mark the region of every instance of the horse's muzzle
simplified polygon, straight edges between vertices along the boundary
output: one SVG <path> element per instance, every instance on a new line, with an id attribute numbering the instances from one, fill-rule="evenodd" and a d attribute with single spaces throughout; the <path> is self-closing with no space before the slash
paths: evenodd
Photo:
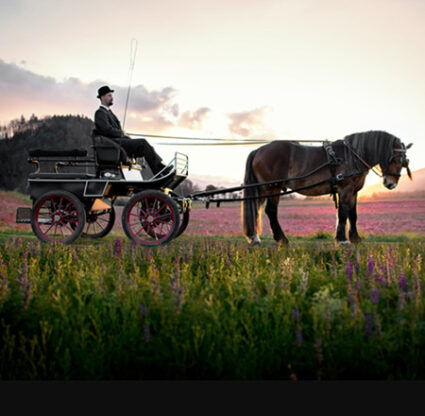
<path id="1" fill-rule="evenodd" d="M 384 185 L 387 189 L 392 190 L 396 188 L 397 187 L 397 183 L 394 182 L 386 177 L 384 179 Z"/>

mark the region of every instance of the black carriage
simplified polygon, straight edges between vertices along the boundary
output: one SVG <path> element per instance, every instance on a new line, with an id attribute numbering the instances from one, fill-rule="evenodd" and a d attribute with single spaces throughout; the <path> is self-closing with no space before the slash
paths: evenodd
<path id="1" fill-rule="evenodd" d="M 49 150 L 37 149 L 30 151 L 28 161 L 38 166 L 37 170 L 29 175 L 28 181 L 30 196 L 33 202 L 32 208 L 20 207 L 17 211 L 16 221 L 20 223 L 30 223 L 35 234 L 42 242 L 55 242 L 70 243 L 76 240 L 80 235 L 93 238 L 99 238 L 108 234 L 114 226 L 116 211 L 114 207 L 115 200 L 127 200 L 123 208 L 121 219 L 123 228 L 127 236 L 136 243 L 148 246 L 154 246 L 166 243 L 182 234 L 188 225 L 191 200 L 178 195 L 173 191 L 188 175 L 188 157 L 184 154 L 176 152 L 173 158 L 162 171 L 152 176 L 146 168 L 129 158 L 124 149 L 112 140 L 101 136 L 94 136 L 90 149 Z"/>

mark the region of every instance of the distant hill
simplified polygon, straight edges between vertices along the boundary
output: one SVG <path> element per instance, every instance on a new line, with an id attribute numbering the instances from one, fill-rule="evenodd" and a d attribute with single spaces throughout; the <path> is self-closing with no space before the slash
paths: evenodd
<path id="1" fill-rule="evenodd" d="M 407 174 L 403 174 L 400 178 L 398 185 L 394 190 L 390 190 L 383 186 L 382 181 L 377 184 L 371 185 L 363 189 L 359 193 L 359 197 L 365 197 L 380 193 L 381 194 L 393 194 L 406 193 L 421 192 L 425 192 L 425 168 L 412 172 L 412 181 L 408 178 Z"/>

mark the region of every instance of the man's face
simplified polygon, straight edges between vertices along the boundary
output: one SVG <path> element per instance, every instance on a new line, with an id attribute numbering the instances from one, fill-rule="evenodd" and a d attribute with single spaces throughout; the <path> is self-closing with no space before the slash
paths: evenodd
<path id="1" fill-rule="evenodd" d="M 110 92 L 102 96 L 101 97 L 101 103 L 104 105 L 109 107 L 109 106 L 113 105 L 113 94 L 114 93 Z"/>

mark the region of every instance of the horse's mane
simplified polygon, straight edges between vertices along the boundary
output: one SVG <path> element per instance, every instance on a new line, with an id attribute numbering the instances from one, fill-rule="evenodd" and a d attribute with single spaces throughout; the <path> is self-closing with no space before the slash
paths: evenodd
<path id="1" fill-rule="evenodd" d="M 372 167 L 379 163 L 385 171 L 394 153 L 393 150 L 394 143 L 398 138 L 384 131 L 366 131 L 368 132 L 355 133 L 344 137 L 344 142 L 350 147 L 363 159 Z M 368 169 L 347 147 L 345 150 L 345 158 L 349 165 L 356 170 L 362 172 Z"/>

